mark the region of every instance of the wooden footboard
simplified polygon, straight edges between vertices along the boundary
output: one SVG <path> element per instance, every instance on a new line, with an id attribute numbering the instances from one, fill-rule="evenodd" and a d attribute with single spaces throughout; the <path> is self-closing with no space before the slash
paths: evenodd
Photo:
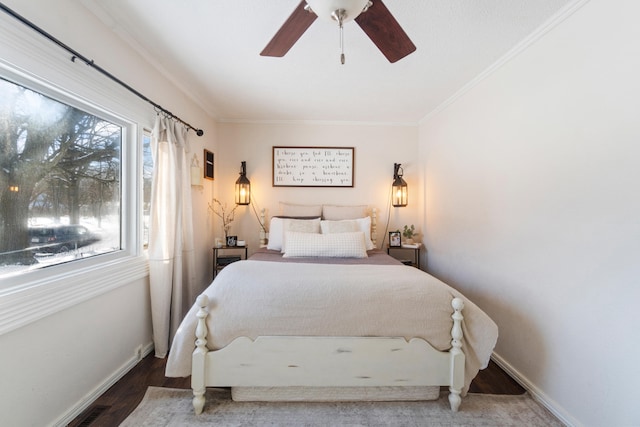
<path id="1" fill-rule="evenodd" d="M 196 334 L 196 347 L 192 357 L 192 373 L 193 403 L 196 414 L 202 413 L 205 401 L 204 395 L 206 387 L 343 387 L 350 388 L 373 387 L 400 387 L 449 386 L 449 399 L 452 410 L 457 411 L 461 401 L 460 395 L 464 382 L 464 369 L 465 357 L 461 349 L 462 331 L 461 327 L 463 303 L 458 297 L 452 300 L 453 309 L 452 348 L 446 352 L 439 352 L 421 338 L 414 338 L 409 341 L 396 337 L 314 337 L 263 336 L 254 340 L 244 337 L 238 338 L 224 348 L 216 351 L 209 351 L 206 345 L 207 329 L 206 323 L 208 299 L 204 294 L 196 299 L 199 307 Z"/>

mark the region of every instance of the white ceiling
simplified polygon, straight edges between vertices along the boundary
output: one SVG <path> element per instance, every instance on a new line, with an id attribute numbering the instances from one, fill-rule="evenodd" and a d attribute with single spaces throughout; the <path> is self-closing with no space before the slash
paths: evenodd
<path id="1" fill-rule="evenodd" d="M 448 99 L 569 4 L 572 0 L 384 0 L 386 5 L 417 47 L 417 51 L 394 64 L 390 64 L 354 21 L 345 25 L 346 65 L 340 65 L 339 32 L 338 27 L 318 18 L 283 59 L 258 55 L 297 5 L 299 0 L 84 0 L 84 4 L 218 120 L 297 121 L 330 121 L 408 123 L 415 124 Z"/>

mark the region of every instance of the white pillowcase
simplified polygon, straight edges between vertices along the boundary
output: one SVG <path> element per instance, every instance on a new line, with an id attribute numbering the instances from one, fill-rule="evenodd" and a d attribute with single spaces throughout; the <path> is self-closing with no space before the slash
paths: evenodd
<path id="1" fill-rule="evenodd" d="M 322 220 L 320 224 L 321 228 L 323 234 L 327 234 L 340 233 L 352 231 L 360 231 L 364 232 L 366 249 L 371 250 L 375 249 L 375 246 L 371 240 L 371 217 L 367 216 L 367 217 L 355 219 L 334 221 L 328 220 Z"/>
<path id="2" fill-rule="evenodd" d="M 367 256 L 364 233 L 360 231 L 326 234 L 307 233 L 293 232 L 290 231 L 285 233 L 287 242 L 283 257 L 325 257 L 348 258 L 366 258 Z"/>
<path id="3" fill-rule="evenodd" d="M 270 221 L 269 230 L 269 234 L 268 238 L 267 249 L 280 251 L 282 249 L 283 231 L 284 219 L 282 218 L 272 217 Z"/>
<path id="4" fill-rule="evenodd" d="M 296 219 L 288 218 L 272 217 L 270 222 L 269 233 L 269 237 L 267 245 L 267 249 L 273 250 L 282 251 L 285 244 L 284 241 L 285 231 L 294 231 L 310 233 L 320 233 L 320 218 L 308 219 Z"/>

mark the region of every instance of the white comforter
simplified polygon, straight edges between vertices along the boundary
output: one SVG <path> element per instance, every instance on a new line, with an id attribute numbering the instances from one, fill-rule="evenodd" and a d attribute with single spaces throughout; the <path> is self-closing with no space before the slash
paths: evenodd
<path id="1" fill-rule="evenodd" d="M 423 338 L 440 351 L 450 349 L 452 318 L 451 299 L 456 296 L 463 298 L 465 304 L 463 328 L 464 337 L 463 350 L 466 356 L 465 381 L 465 393 L 479 369 L 486 367 L 497 339 L 497 326 L 484 312 L 454 289 L 424 272 L 412 267 L 389 265 L 368 265 L 294 264 L 247 260 L 233 263 L 221 271 L 214 282 L 204 292 L 210 299 L 208 347 L 213 350 L 222 348 L 239 336 L 246 336 L 254 339 L 259 336 L 370 336 Z M 185 317 L 173 341 L 165 374 L 174 378 L 191 375 L 191 356 L 194 348 L 197 306 L 194 306 Z"/>

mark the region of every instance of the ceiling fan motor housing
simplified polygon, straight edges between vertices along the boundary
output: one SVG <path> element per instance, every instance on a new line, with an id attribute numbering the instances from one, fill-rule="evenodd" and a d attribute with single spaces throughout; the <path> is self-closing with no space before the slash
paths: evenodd
<path id="1" fill-rule="evenodd" d="M 342 16 L 342 23 L 348 22 L 354 19 L 369 6 L 369 0 L 305 0 L 313 12 L 320 18 L 326 21 L 335 22 L 334 12 L 339 11 Z"/>

